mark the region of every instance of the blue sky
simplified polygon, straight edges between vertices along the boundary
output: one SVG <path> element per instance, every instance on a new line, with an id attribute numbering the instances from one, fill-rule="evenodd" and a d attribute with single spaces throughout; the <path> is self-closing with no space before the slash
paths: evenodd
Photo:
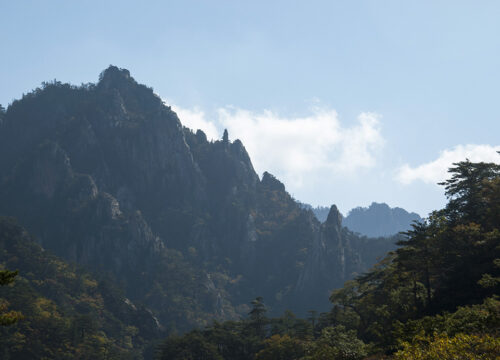
<path id="1" fill-rule="evenodd" d="M 496 1 L 246 1 L 21 1 L 0 1 L 0 32 L 2 39 L 0 62 L 0 104 L 5 105 L 47 80 L 55 79 L 76 84 L 97 81 L 98 74 L 110 64 L 129 69 L 136 80 L 148 85 L 177 110 L 182 122 L 192 127 L 201 127 L 215 138 L 227 126 L 231 138 L 242 138 L 259 173 L 268 170 L 280 178 L 295 198 L 316 205 L 337 204 L 344 213 L 353 207 L 382 201 L 424 214 L 445 204 L 444 192 L 435 183 L 441 179 L 448 164 L 467 156 L 474 160 L 499 161 L 494 149 L 500 149 L 500 122 L 498 108 L 500 73 L 500 3 Z"/>

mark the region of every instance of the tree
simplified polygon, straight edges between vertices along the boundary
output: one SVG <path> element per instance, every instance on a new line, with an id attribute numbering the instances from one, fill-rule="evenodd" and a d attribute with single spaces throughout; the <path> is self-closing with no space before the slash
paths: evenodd
<path id="1" fill-rule="evenodd" d="M 315 310 L 309 310 L 308 312 L 310 316 L 309 315 L 308 319 L 311 323 L 313 329 L 313 331 L 316 325 L 317 315 L 317 311 Z"/>
<path id="2" fill-rule="evenodd" d="M 293 328 L 296 322 L 296 316 L 289 310 L 285 310 L 284 314 L 281 317 L 271 320 L 271 334 L 273 335 L 277 334 L 282 335 L 293 335 L 294 333 Z"/>
<path id="3" fill-rule="evenodd" d="M 8 302 L 0 299 L 0 325 L 5 326 L 13 324 L 22 318 L 22 313 L 15 311 L 10 311 L 6 312 L 8 306 Z M 0 270 L 0 285 L 3 286 L 7 285 L 13 282 L 15 278 L 18 274 L 18 271 Z"/>
<path id="4" fill-rule="evenodd" d="M 331 359 L 344 360 L 356 360 L 364 358 L 367 355 L 366 346 L 363 342 L 356 337 L 356 331 L 352 330 L 346 330 L 345 327 L 339 325 L 334 327 L 328 327 L 323 329 L 320 337 L 316 342 L 312 343 L 312 348 L 307 351 L 309 355 L 304 358 L 310 360 L 327 360 Z"/>
<path id="5" fill-rule="evenodd" d="M 214 344 L 209 343 L 200 332 L 194 331 L 181 337 L 173 336 L 168 338 L 160 347 L 160 355 L 158 358 L 162 360 L 223 360 L 222 356 L 218 353 L 217 348 Z"/>
<path id="6" fill-rule="evenodd" d="M 0 103 L 0 125 L 2 124 L 4 116 L 5 116 L 5 109 Z"/>
<path id="7" fill-rule="evenodd" d="M 484 216 L 485 208 L 482 194 L 488 181 L 494 180 L 500 176 L 500 166 L 493 163 L 487 163 L 481 162 L 477 163 L 473 163 L 468 160 L 456 163 L 455 162 L 453 167 L 448 170 L 452 174 L 451 178 L 438 184 L 445 186 L 445 194 L 449 200 L 444 212 L 454 221 L 461 219 L 469 221 L 476 221 Z"/>
<path id="8" fill-rule="evenodd" d="M 413 230 L 403 233 L 407 238 L 396 243 L 401 246 L 396 252 L 398 256 L 395 260 L 401 273 L 407 273 L 412 282 L 413 290 L 413 299 L 416 308 L 420 308 L 421 304 L 419 290 L 419 283 L 424 285 L 426 292 L 426 298 L 425 305 L 427 312 L 430 312 L 432 306 L 433 288 L 433 281 L 439 271 L 436 263 L 439 258 L 438 254 L 440 245 L 439 240 L 439 236 L 444 226 L 444 222 L 436 214 L 431 216 L 428 220 L 418 223 L 412 224 Z"/>
<path id="9" fill-rule="evenodd" d="M 266 326 L 267 320 L 265 314 L 267 311 L 266 307 L 263 302 L 263 298 L 259 296 L 251 302 L 252 308 L 249 313 L 250 321 L 253 326 L 255 330 L 257 335 L 263 337 L 265 336 L 264 329 L 265 324 Z"/>
<path id="10" fill-rule="evenodd" d="M 0 286 L 7 285 L 13 282 L 15 278 L 18 274 L 18 271 L 0 270 Z"/>
<path id="11" fill-rule="evenodd" d="M 297 360 L 302 358 L 304 354 L 304 347 L 302 343 L 298 340 L 287 335 L 281 336 L 278 334 L 272 336 L 264 341 L 265 348 L 258 352 L 255 359 L 258 360 Z"/>

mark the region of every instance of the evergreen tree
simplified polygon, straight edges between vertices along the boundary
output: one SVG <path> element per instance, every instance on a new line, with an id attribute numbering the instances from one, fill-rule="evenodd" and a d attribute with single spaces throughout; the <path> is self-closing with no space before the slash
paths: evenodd
<path id="1" fill-rule="evenodd" d="M 257 335 L 261 337 L 265 337 L 265 326 L 267 323 L 267 319 L 265 315 L 267 311 L 265 304 L 264 306 L 263 298 L 259 296 L 251 302 L 252 308 L 249 313 L 251 323 L 255 330 Z"/>
<path id="2" fill-rule="evenodd" d="M 445 193 L 449 201 L 444 212 L 454 221 L 461 219 L 468 221 L 479 221 L 483 218 L 485 209 L 484 199 L 482 195 L 486 185 L 492 180 L 500 176 L 500 166 L 493 163 L 487 163 L 481 162 L 477 163 L 473 163 L 468 160 L 452 164 L 455 165 L 448 171 L 452 174 L 451 178 L 438 184 L 445 186 Z"/>

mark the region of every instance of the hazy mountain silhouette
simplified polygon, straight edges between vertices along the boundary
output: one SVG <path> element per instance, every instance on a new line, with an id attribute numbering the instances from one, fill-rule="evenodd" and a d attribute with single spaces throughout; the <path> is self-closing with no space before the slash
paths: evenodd
<path id="1" fill-rule="evenodd" d="M 413 222 L 422 220 L 420 216 L 414 212 L 410 213 L 400 207 L 390 208 L 386 203 L 377 203 L 373 202 L 368 208 L 359 207 L 352 209 L 344 219 L 342 224 L 353 231 L 364 235 L 373 237 L 394 235 L 399 232 L 410 230 Z"/>

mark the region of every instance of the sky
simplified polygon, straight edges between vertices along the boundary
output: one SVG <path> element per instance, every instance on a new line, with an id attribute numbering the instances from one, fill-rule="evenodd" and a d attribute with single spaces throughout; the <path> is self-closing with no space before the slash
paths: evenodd
<path id="1" fill-rule="evenodd" d="M 269 171 L 281 180 L 294 198 L 312 205 L 328 206 L 335 203 L 344 214 L 354 207 L 367 206 L 373 201 L 401 207 L 424 216 L 446 204 L 444 190 L 436 183 L 446 179 L 448 166 L 462 160 L 500 162 L 500 117 L 498 107 L 500 76 L 500 2 L 496 1 L 321 1 L 218 1 L 67 1 L 16 1 L 0 0 L 0 103 L 4 106 L 46 81 L 55 79 L 74 84 L 96 82 L 101 71 L 111 64 L 128 69 L 136 80 L 149 86 L 176 111 L 183 124 L 194 129 L 202 128 L 212 140 L 220 138 L 224 129 L 228 129 L 230 140 L 241 138 L 258 173 Z"/>

